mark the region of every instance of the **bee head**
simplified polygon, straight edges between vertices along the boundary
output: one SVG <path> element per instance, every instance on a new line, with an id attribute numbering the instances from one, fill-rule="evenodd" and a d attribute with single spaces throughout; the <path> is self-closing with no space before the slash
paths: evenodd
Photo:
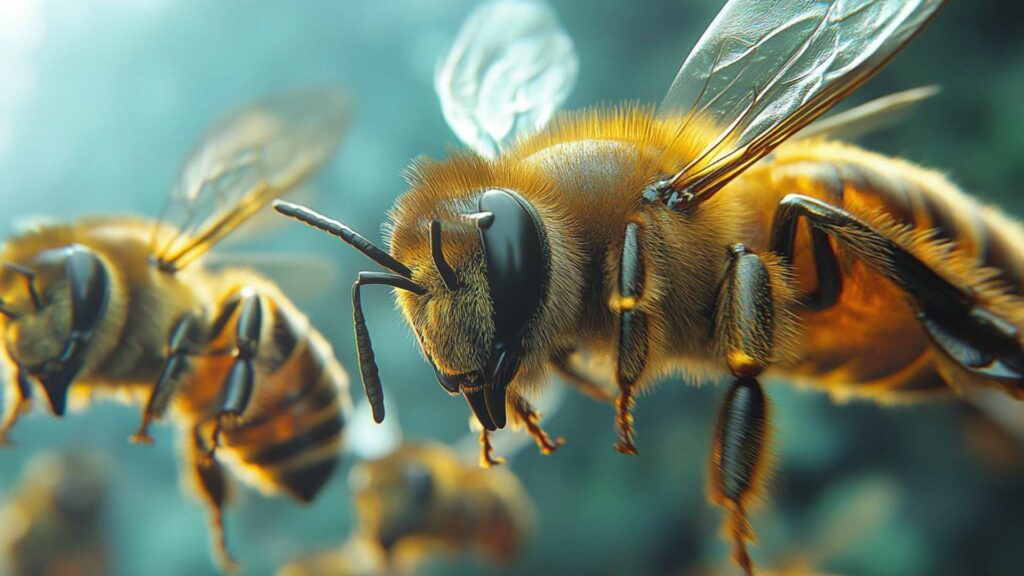
<path id="1" fill-rule="evenodd" d="M 7 352 L 18 368 L 39 381 L 47 395 L 53 412 L 58 415 L 64 414 L 68 388 L 83 366 L 85 347 L 103 317 L 109 297 L 109 281 L 106 267 L 93 251 L 79 244 L 41 250 L 26 263 L 4 263 L 0 272 L 0 313 L 8 317 L 4 338 Z"/>
<path id="2" fill-rule="evenodd" d="M 399 298 L 407 319 L 413 327 L 443 389 L 453 395 L 463 394 L 481 425 L 490 430 L 504 427 L 506 420 L 506 391 L 519 370 L 530 328 L 541 309 L 548 284 L 549 252 L 543 226 L 533 207 L 516 192 L 505 189 L 490 189 L 482 192 L 476 200 L 475 212 L 461 215 L 476 229 L 470 250 L 457 250 L 464 257 L 450 265 L 447 259 L 441 221 L 431 220 L 429 228 L 431 266 L 423 272 L 428 298 L 403 293 Z"/>
<path id="3" fill-rule="evenodd" d="M 491 188 L 478 193 L 470 210 L 457 214 L 459 225 L 450 228 L 451 238 L 447 242 L 442 220 L 430 220 L 419 237 L 430 241 L 419 246 L 406 246 L 392 256 L 342 224 L 302 207 L 279 201 L 274 206 L 279 212 L 343 239 L 394 274 L 362 272 L 353 288 L 354 317 L 361 375 L 376 421 L 383 421 L 383 396 L 373 351 L 361 309 L 360 286 L 379 283 L 400 289 L 399 303 L 442 387 L 451 395 L 463 395 L 480 423 L 489 431 L 506 426 L 506 390 L 520 369 L 529 332 L 543 305 L 548 285 L 550 255 L 544 228 L 533 206 L 517 193 L 506 188 Z M 403 226 L 424 225 L 422 220 L 417 224 L 405 221 Z M 404 256 L 412 268 L 400 261 Z"/>

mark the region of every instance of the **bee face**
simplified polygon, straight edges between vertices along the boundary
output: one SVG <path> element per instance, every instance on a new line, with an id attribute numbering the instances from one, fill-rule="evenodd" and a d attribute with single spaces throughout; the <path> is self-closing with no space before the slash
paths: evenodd
<path id="1" fill-rule="evenodd" d="M 13 361 L 39 380 L 47 394 L 54 412 L 63 415 L 68 388 L 83 366 L 85 347 L 104 315 L 109 295 L 108 273 L 106 267 L 90 249 L 77 243 L 67 246 L 43 250 L 33 255 L 28 263 L 5 263 L 0 287 L 2 308 L 10 320 L 4 332 L 4 344 Z"/>
<path id="2" fill-rule="evenodd" d="M 458 286 L 452 291 L 444 285 L 432 264 L 420 274 L 414 273 L 414 278 L 428 287 L 428 292 L 424 297 L 402 292 L 400 300 L 405 317 L 416 333 L 423 352 L 439 372 L 453 376 L 483 369 L 494 336 L 493 307 L 486 278 L 486 269 L 481 251 L 477 248 L 458 269 Z M 457 388 L 449 392 L 459 393 Z"/>
<path id="3" fill-rule="evenodd" d="M 530 326 L 542 307 L 547 286 L 549 252 L 542 224 L 532 206 L 519 194 L 509 189 L 495 188 L 481 191 L 473 204 L 475 212 L 456 215 L 473 224 L 476 238 L 466 238 L 464 231 L 453 244 L 461 257 L 450 260 L 446 253 L 439 220 L 431 220 L 429 227 L 429 251 L 421 246 L 413 259 L 413 280 L 426 289 L 426 294 L 402 293 L 399 297 L 406 318 L 415 330 L 423 350 L 434 369 L 441 386 L 450 393 L 464 395 L 480 423 L 489 430 L 503 427 L 506 421 L 505 396 L 509 385 L 518 372 Z"/>

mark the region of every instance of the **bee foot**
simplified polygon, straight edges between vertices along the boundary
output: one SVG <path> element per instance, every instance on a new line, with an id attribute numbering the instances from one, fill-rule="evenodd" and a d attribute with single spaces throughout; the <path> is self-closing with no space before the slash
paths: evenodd
<path id="1" fill-rule="evenodd" d="M 151 445 L 155 442 L 150 434 L 144 430 L 140 430 L 130 436 L 129 441 L 133 444 L 138 444 Z"/>
<path id="2" fill-rule="evenodd" d="M 133 435 L 128 440 L 133 444 L 138 444 L 153 445 L 153 439 L 149 432 L 150 419 L 144 416 L 142 421 L 139 427 Z"/>
<path id="3" fill-rule="evenodd" d="M 631 439 L 625 438 L 619 440 L 615 445 L 615 449 L 619 452 L 623 454 L 630 455 L 638 455 L 638 451 L 635 445 Z"/>
<path id="4" fill-rule="evenodd" d="M 481 447 L 480 458 L 480 466 L 483 468 L 488 468 L 506 463 L 506 458 L 494 457 L 493 454 L 493 447 L 491 443 L 488 430 L 484 429 L 481 433 L 480 440 Z"/>

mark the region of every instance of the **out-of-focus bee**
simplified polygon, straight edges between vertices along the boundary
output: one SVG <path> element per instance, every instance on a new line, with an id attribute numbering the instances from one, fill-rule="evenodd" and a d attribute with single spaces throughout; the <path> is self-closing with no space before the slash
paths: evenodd
<path id="1" fill-rule="evenodd" d="M 45 454 L 34 458 L 26 469 L 18 486 L 0 510 L 0 546 L 4 568 L 3 573 L 19 576 L 101 576 L 112 572 L 106 521 L 107 483 L 106 464 L 98 457 L 82 454 Z"/>
<path id="2" fill-rule="evenodd" d="M 5 416 L 0 436 L 5 437 L 41 387 L 55 415 L 64 415 L 70 394 L 83 395 L 126 392 L 145 401 L 142 421 L 132 441 L 151 443 L 147 430 L 151 422 L 169 411 L 185 432 L 184 450 L 191 475 L 212 512 L 216 548 L 225 564 L 231 564 L 223 542 L 222 514 L 227 495 L 224 465 L 256 487 L 272 492 L 283 491 L 306 503 L 312 500 L 336 467 L 348 405 L 347 380 L 329 345 L 272 282 L 244 269 L 207 270 L 197 262 L 202 255 L 276 197 L 295 187 L 334 153 L 348 113 L 343 95 L 327 89 L 302 91 L 274 97 L 240 110 L 219 122 L 186 163 L 160 222 L 128 217 L 89 217 L 61 225 L 42 225 L 0 244 L 0 329 L 3 333 L 2 365 L 7 377 Z"/>
<path id="3" fill-rule="evenodd" d="M 352 471 L 350 480 L 357 517 L 356 533 L 341 551 L 334 551 L 294 564 L 281 572 L 286 575 L 315 574 L 415 573 L 424 562 L 441 554 L 470 550 L 478 551 L 491 562 L 502 565 L 511 561 L 520 551 L 532 522 L 532 507 L 521 484 L 514 475 L 503 469 L 485 470 L 462 460 L 454 450 L 439 444 L 407 442 L 385 457 L 360 463 Z M 380 549 L 379 555 L 368 552 L 374 544 Z"/>
<path id="4" fill-rule="evenodd" d="M 619 392 L 616 401 L 619 452 L 635 453 L 631 412 L 636 392 L 662 376 L 680 373 L 694 379 L 731 374 L 732 382 L 721 410 L 711 456 L 709 500 L 727 509 L 725 533 L 734 543 L 735 559 L 748 573 L 754 569 L 745 544 L 754 538 L 747 514 L 757 503 L 769 466 L 770 409 L 758 378 L 775 374 L 829 391 L 836 397 L 859 396 L 887 402 L 988 385 L 1023 398 L 1024 234 L 1016 223 L 971 199 L 938 173 L 828 139 L 829 129 L 807 138 L 793 138 L 887 63 L 940 10 L 942 0 L 784 1 L 730 0 L 703 35 L 657 108 L 626 105 L 565 114 L 543 127 L 576 71 L 562 55 L 566 37 L 549 10 L 530 2 L 489 3 L 469 19 L 436 77 L 448 124 L 475 150 L 412 165 L 409 190 L 390 213 L 387 253 L 340 224 L 299 206 L 278 203 L 278 211 L 338 236 L 387 269 L 387 273 L 361 273 L 352 293 L 363 382 L 378 420 L 384 418 L 380 380 L 360 305 L 360 288 L 372 284 L 389 285 L 445 390 L 465 397 L 485 431 L 529 419 L 531 412 L 523 399 L 568 352 L 580 349 L 608 358 Z"/>

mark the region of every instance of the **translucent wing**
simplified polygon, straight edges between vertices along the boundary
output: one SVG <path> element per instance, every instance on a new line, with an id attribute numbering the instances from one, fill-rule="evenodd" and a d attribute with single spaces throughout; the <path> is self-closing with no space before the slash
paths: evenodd
<path id="1" fill-rule="evenodd" d="M 300 183 L 331 156 L 339 143 L 347 118 L 347 100 L 341 92 L 333 89 L 307 89 L 272 97 L 236 111 L 215 124 L 183 166 L 153 237 L 152 252 L 161 268 L 169 270 L 180 269 L 204 253 L 275 198 L 284 194 Z"/>
<path id="2" fill-rule="evenodd" d="M 932 85 L 915 88 L 883 96 L 852 108 L 817 120 L 801 130 L 793 137 L 798 139 L 825 138 L 852 141 L 886 128 L 902 120 L 921 102 L 938 94 L 940 87 Z"/>
<path id="3" fill-rule="evenodd" d="M 571 92 L 578 72 L 578 59 L 571 39 L 549 6 L 533 0 L 502 0 L 483 4 L 465 21 L 454 44 L 440 64 L 435 75 L 435 85 L 446 121 L 461 140 L 482 155 L 492 158 L 511 138 L 543 127 Z"/>
<path id="4" fill-rule="evenodd" d="M 681 194 L 688 201 L 703 201 L 756 160 L 815 119 L 873 75 L 937 12 L 944 0 L 776 0 L 730 0 L 714 20 L 685 61 L 657 112 L 662 117 L 679 117 L 683 123 L 696 119 L 717 127 L 708 138 L 704 152 L 671 178 L 665 187 Z"/>

